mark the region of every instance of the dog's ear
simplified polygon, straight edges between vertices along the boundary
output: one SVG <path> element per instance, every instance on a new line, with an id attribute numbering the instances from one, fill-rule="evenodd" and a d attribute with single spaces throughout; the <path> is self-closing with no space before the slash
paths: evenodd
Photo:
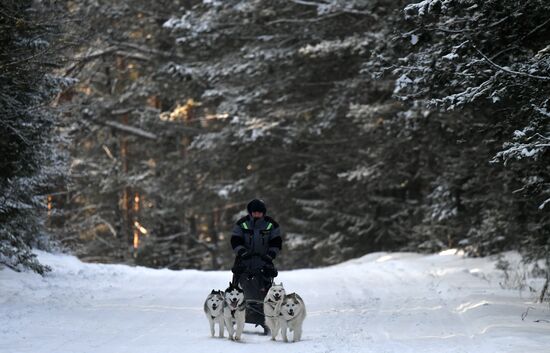
<path id="1" fill-rule="evenodd" d="M 212 289 L 211 294 L 216 294 L 216 290 Z"/>

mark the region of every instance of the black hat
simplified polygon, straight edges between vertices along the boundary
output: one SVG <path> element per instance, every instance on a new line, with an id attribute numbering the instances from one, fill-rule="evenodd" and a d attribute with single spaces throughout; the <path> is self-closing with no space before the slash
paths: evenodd
<path id="1" fill-rule="evenodd" d="M 248 203 L 247 208 L 248 213 L 257 212 L 261 212 L 265 214 L 266 212 L 266 207 L 264 202 L 258 199 L 254 199 Z"/>

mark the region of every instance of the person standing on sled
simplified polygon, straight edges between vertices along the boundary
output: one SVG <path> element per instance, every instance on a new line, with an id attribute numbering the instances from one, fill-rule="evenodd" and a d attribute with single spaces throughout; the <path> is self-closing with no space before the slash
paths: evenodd
<path id="1" fill-rule="evenodd" d="M 280 228 L 277 222 L 272 218 L 266 215 L 266 207 L 263 201 L 255 199 L 248 203 L 247 207 L 248 215 L 238 220 L 232 230 L 231 245 L 236 257 L 232 272 L 234 273 L 233 282 L 235 285 L 239 283 L 240 277 L 243 273 L 261 273 L 266 278 L 271 279 L 277 276 L 277 272 L 273 264 L 273 260 L 277 257 L 282 247 L 282 241 Z"/>

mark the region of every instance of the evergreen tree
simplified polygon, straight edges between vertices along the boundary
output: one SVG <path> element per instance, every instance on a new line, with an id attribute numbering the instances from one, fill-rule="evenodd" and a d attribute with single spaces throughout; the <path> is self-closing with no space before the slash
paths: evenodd
<path id="1" fill-rule="evenodd" d="M 444 124 L 451 125 L 458 113 L 459 125 L 452 129 L 452 138 L 459 142 L 468 150 L 461 149 L 460 164 L 470 164 L 470 168 L 460 168 L 434 185 L 436 191 L 449 185 L 457 206 L 453 217 L 459 217 L 460 225 L 471 224 L 463 230 L 461 244 L 474 254 L 485 254 L 509 248 L 522 248 L 530 258 L 544 258 L 548 263 L 549 249 L 548 216 L 544 209 L 548 198 L 548 99 L 547 94 L 550 82 L 549 60 L 547 39 L 549 34 L 547 14 L 550 6 L 546 1 L 451 1 L 429 0 L 407 5 L 404 9 L 404 16 L 396 19 L 393 25 L 401 30 L 394 35 L 391 45 L 379 46 L 377 54 L 369 66 L 383 68 L 375 71 L 380 74 L 390 74 L 396 77 L 394 96 L 410 105 L 444 114 Z M 461 214 L 470 214 L 465 220 Z"/>
<path id="2" fill-rule="evenodd" d="M 131 6 L 121 1 L 80 1 L 73 10 L 85 20 L 89 40 L 77 53 L 79 61 L 66 70 L 81 79 L 80 84 L 69 92 L 74 131 L 72 182 L 68 190 L 62 240 L 86 259 L 134 263 L 160 267 L 228 268 L 232 264 L 228 232 L 251 198 L 262 197 L 283 228 L 286 246 L 277 261 L 282 268 L 331 264 L 378 250 L 434 251 L 459 246 L 475 256 L 522 247 L 531 258 L 548 258 L 547 195 L 547 66 L 545 1 L 527 1 L 518 8 L 516 1 L 428 0 L 412 4 L 408 1 L 370 0 L 339 1 L 259 0 L 134 2 Z"/>
<path id="3" fill-rule="evenodd" d="M 53 68 L 60 67 L 61 23 L 53 17 L 55 12 L 60 10 L 56 6 L 40 2 L 7 0 L 0 5 L 0 137 L 0 226 L 0 263 L 18 271 L 27 267 L 42 274 L 49 268 L 40 264 L 32 252 L 32 247 L 43 248 L 48 247 L 49 241 L 45 227 L 47 202 L 46 195 L 52 189 L 52 185 L 62 183 L 65 173 L 65 157 L 56 146 L 65 138 L 57 129 L 59 125 L 57 114 L 47 106 L 54 96 L 73 82 L 51 74 Z"/>

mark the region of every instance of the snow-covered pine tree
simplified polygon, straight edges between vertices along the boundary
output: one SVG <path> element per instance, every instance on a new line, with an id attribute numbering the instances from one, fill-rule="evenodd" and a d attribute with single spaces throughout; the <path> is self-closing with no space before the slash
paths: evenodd
<path id="1" fill-rule="evenodd" d="M 436 211 L 435 222 L 443 226 L 451 219 L 460 219 L 462 224 L 469 218 L 470 229 L 464 229 L 460 243 L 473 253 L 484 254 L 512 247 L 523 249 L 530 258 L 549 258 L 549 216 L 544 209 L 549 192 L 548 142 L 550 135 L 548 120 L 548 90 L 550 86 L 550 71 L 547 39 L 550 34 L 547 15 L 550 10 L 550 3 L 543 1 L 426 0 L 409 4 L 403 8 L 403 16 L 391 25 L 396 28 L 391 45 L 379 46 L 377 54 L 367 66 L 379 75 L 392 75 L 396 78 L 394 96 L 410 106 L 429 111 L 438 111 L 445 117 L 440 122 L 450 128 L 450 137 L 461 144 L 455 152 L 463 154 L 457 161 L 463 166 L 470 164 L 470 168 L 457 169 L 434 182 L 432 196 L 446 188 L 454 200 L 447 213 L 450 217 L 441 218 L 442 211 Z"/>
<path id="2" fill-rule="evenodd" d="M 0 265 L 4 265 L 18 271 L 27 268 L 42 274 L 50 268 L 39 263 L 32 251 L 32 247 L 43 248 L 48 247 L 49 242 L 44 223 L 46 215 L 46 194 L 53 189 L 53 184 L 61 182 L 65 174 L 65 158 L 57 146 L 64 137 L 56 129 L 59 125 L 57 113 L 49 108 L 49 103 L 61 89 L 70 85 L 73 81 L 52 75 L 52 69 L 60 64 L 60 48 L 61 24 L 53 15 L 61 9 L 50 3 L 21 0 L 5 0 L 0 5 L 0 208 Z"/>

